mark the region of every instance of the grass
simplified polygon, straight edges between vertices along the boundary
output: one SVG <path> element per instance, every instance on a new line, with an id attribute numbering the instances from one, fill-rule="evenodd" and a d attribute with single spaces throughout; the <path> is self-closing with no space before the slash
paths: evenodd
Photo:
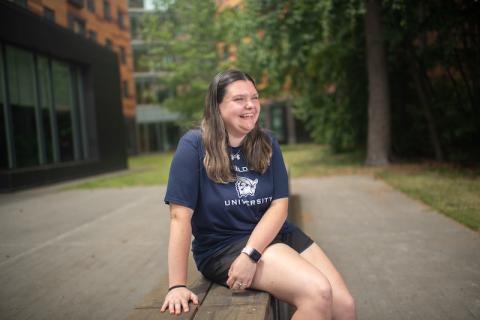
<path id="1" fill-rule="evenodd" d="M 282 151 L 287 168 L 288 168 L 290 177 L 324 176 L 329 175 L 352 174 L 362 173 L 369 170 L 363 166 L 363 154 L 359 152 L 354 152 L 339 154 L 332 154 L 327 146 L 312 144 L 298 144 L 294 145 L 287 145 L 282 147 Z"/>
<path id="2" fill-rule="evenodd" d="M 393 166 L 387 169 L 377 172 L 377 175 L 394 187 L 410 196 L 423 202 L 440 212 L 476 231 L 480 230 L 480 175 L 478 170 L 465 169 L 461 169 L 443 164 L 425 164 L 419 165 Z"/>
<path id="3" fill-rule="evenodd" d="M 284 157 L 291 177 L 314 177 L 330 175 L 363 174 L 374 175 L 381 178 L 389 184 L 413 198 L 422 201 L 438 211 L 474 230 L 480 230 L 480 168 L 472 169 L 463 169 L 444 164 L 422 163 L 399 165 L 393 165 L 381 168 L 370 168 L 363 165 L 365 155 L 359 152 L 353 152 L 341 154 L 332 154 L 326 146 L 313 144 L 286 145 L 282 147 Z M 129 158 L 129 171 L 114 176 L 96 179 L 69 187 L 70 188 L 104 188 L 109 187 L 118 188 L 125 187 L 163 185 L 167 183 L 172 153 L 160 153 Z"/>
<path id="4" fill-rule="evenodd" d="M 163 185 L 167 183 L 170 164 L 172 159 L 173 153 L 160 153 L 140 156 L 129 157 L 128 162 L 129 169 L 126 173 L 122 173 L 109 177 L 95 179 L 68 187 L 68 189 L 84 188 L 88 189 L 101 188 L 117 188 L 139 186 L 146 186 Z"/>

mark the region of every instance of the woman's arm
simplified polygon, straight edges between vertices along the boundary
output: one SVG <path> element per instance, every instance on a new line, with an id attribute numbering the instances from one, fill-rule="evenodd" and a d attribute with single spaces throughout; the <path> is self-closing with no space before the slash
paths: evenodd
<path id="1" fill-rule="evenodd" d="M 191 240 L 191 223 L 192 209 L 180 205 L 172 204 L 170 206 L 170 233 L 168 251 L 169 287 L 177 285 L 187 285 L 188 258 Z"/>
<path id="2" fill-rule="evenodd" d="M 191 221 L 192 211 L 190 208 L 174 204 L 170 204 L 170 232 L 168 252 L 169 287 L 187 284 L 188 259 L 191 240 Z M 170 313 L 181 314 L 182 307 L 184 312 L 189 312 L 188 302 L 191 300 L 198 305 L 198 298 L 195 294 L 185 287 L 178 287 L 168 292 L 161 310 L 163 312 L 168 308 Z"/>
<path id="3" fill-rule="evenodd" d="M 268 246 L 278 233 L 287 218 L 288 214 L 288 198 L 281 198 L 273 201 L 270 206 L 267 210 L 264 215 L 255 228 L 250 237 L 247 243 L 247 246 L 252 247 L 261 252 Z"/>
<path id="4" fill-rule="evenodd" d="M 274 200 L 254 229 L 247 243 L 247 246 L 254 248 L 260 252 L 263 252 L 279 232 L 288 215 L 288 197 Z M 256 270 L 256 263 L 251 260 L 246 254 L 240 254 L 232 264 L 229 271 L 229 277 L 226 284 L 231 288 L 239 288 L 234 284 L 237 282 L 244 285 L 240 289 L 248 288 L 251 284 Z"/>

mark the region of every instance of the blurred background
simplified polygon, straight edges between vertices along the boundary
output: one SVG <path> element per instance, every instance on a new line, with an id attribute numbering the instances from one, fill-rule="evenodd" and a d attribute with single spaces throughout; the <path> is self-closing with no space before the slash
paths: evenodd
<path id="1" fill-rule="evenodd" d="M 274 132 L 282 144 L 294 176 L 325 174 L 329 172 L 368 170 L 380 166 L 379 176 L 398 180 L 407 173 L 464 177 L 478 177 L 480 125 L 480 1 L 411 1 L 407 0 L 359 1 L 220 0 L 214 1 L 159 0 L 23 0 L 11 1 L 1 0 L 0 97 L 0 191 L 6 192 L 104 173 L 128 170 L 129 174 L 113 184 L 165 184 L 172 150 L 183 132 L 197 125 L 203 110 L 203 99 L 209 82 L 217 72 L 230 68 L 238 68 L 251 74 L 256 80 L 262 103 L 261 125 Z M 410 188 L 428 189 L 423 185 Z M 159 158 L 143 157 L 149 154 Z"/>
<path id="2" fill-rule="evenodd" d="M 281 144 L 297 208 L 306 231 L 324 248 L 346 279 L 356 298 L 360 319 L 478 319 L 480 314 L 480 165 L 480 0 L 321 0 L 0 0 L 0 319 L 117 319 L 126 317 L 148 292 L 167 278 L 168 206 L 162 204 L 170 166 L 178 140 L 185 131 L 199 124 L 208 85 L 216 73 L 234 67 L 253 75 L 262 101 L 261 125 L 274 133 Z"/>

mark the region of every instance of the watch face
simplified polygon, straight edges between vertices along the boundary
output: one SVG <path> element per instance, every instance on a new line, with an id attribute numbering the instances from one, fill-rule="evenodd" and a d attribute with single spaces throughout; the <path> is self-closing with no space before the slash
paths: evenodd
<path id="1" fill-rule="evenodd" d="M 242 252 L 247 254 L 254 262 L 258 262 L 260 260 L 261 256 L 261 255 L 256 249 L 249 247 L 245 247 L 242 251 Z"/>
<path id="2" fill-rule="evenodd" d="M 253 249 L 253 251 L 250 256 L 253 261 L 258 262 L 260 260 L 261 256 L 261 255 L 257 250 Z"/>

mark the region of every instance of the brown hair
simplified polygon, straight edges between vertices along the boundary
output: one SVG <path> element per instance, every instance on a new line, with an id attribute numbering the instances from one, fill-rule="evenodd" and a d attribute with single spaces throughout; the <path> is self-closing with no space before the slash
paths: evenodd
<path id="1" fill-rule="evenodd" d="M 217 183 L 228 183 L 236 180 L 235 173 L 229 156 L 228 147 L 228 135 L 222 118 L 220 113 L 219 106 L 223 100 L 228 86 L 232 83 L 239 80 L 250 81 L 255 86 L 254 80 L 246 73 L 236 70 L 228 70 L 216 75 L 210 84 L 205 100 L 205 104 L 204 115 L 201 123 L 202 137 L 206 153 L 204 160 L 204 164 L 208 177 Z M 257 122 L 253 130 L 249 132 L 242 142 L 241 148 L 246 158 L 247 164 L 249 169 L 262 173 L 266 171 L 270 163 L 272 152 L 271 140 L 268 136 L 259 126 Z"/>

